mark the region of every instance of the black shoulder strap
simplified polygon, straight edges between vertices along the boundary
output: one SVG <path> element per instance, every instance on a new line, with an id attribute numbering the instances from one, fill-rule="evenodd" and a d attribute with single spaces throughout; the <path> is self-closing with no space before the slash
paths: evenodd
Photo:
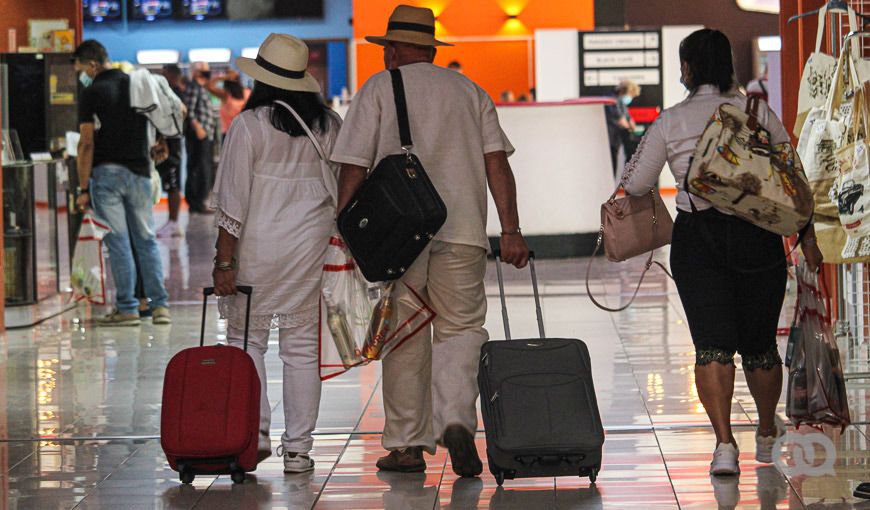
<path id="1" fill-rule="evenodd" d="M 409 148 L 413 146 L 410 130 L 408 111 L 402 77 L 399 69 L 391 69 L 390 72 L 392 80 L 393 89 L 399 129 L 402 148 Z"/>

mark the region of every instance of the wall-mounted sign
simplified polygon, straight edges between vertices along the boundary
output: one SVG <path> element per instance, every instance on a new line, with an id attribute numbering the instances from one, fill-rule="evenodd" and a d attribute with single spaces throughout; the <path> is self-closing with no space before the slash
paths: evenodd
<path id="1" fill-rule="evenodd" d="M 635 99 L 631 106 L 638 107 L 661 107 L 663 100 L 662 95 L 661 36 L 659 31 L 641 31 L 609 32 L 581 32 L 579 40 L 581 95 L 610 95 L 618 84 L 623 81 L 633 81 L 642 87 L 641 96 Z"/>

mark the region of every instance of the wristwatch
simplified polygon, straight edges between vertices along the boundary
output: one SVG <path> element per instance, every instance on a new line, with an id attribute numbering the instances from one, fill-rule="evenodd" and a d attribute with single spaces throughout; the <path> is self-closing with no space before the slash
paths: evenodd
<path id="1" fill-rule="evenodd" d="M 89 193 L 89 188 L 86 188 L 76 187 L 76 195 L 79 196 L 85 193 Z"/>

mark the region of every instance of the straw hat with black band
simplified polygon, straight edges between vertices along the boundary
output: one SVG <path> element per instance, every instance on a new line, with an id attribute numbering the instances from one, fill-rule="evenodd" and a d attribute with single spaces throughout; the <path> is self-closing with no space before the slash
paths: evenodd
<path id="1" fill-rule="evenodd" d="M 385 46 L 390 42 L 396 42 L 422 46 L 451 46 L 453 45 L 435 39 L 435 18 L 432 9 L 402 5 L 398 5 L 389 18 L 386 35 L 382 36 L 365 36 L 366 41 L 378 45 Z"/>
<path id="2" fill-rule="evenodd" d="M 258 81 L 284 90 L 306 92 L 321 92 L 321 87 L 318 81 L 307 71 L 309 52 L 307 45 L 299 38 L 285 34 L 271 33 L 261 45 L 255 59 L 240 57 L 236 58 L 236 64 L 241 71 Z"/>

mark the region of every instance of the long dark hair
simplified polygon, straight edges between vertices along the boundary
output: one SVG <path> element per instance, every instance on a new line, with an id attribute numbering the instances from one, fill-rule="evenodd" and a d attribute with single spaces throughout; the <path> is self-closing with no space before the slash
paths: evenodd
<path id="1" fill-rule="evenodd" d="M 235 80 L 225 80 L 223 83 L 223 88 L 233 99 L 240 100 L 244 98 L 244 89 L 240 82 Z"/>
<path id="2" fill-rule="evenodd" d="M 262 106 L 273 106 L 276 101 L 283 101 L 290 105 L 299 115 L 312 131 L 326 132 L 333 121 L 331 111 L 325 103 L 319 93 L 309 92 L 290 91 L 278 88 L 259 81 L 255 81 L 252 91 L 243 111 L 256 109 Z M 277 104 L 271 111 L 270 120 L 275 129 L 285 132 L 292 136 L 306 136 L 305 132 L 290 112 Z"/>
<path id="3" fill-rule="evenodd" d="M 680 60 L 688 65 L 691 76 L 690 92 L 694 94 L 701 85 L 710 84 L 717 86 L 722 94 L 733 88 L 735 82 L 731 43 L 722 31 L 711 29 L 702 29 L 692 33 L 681 42 L 679 49 Z"/>

